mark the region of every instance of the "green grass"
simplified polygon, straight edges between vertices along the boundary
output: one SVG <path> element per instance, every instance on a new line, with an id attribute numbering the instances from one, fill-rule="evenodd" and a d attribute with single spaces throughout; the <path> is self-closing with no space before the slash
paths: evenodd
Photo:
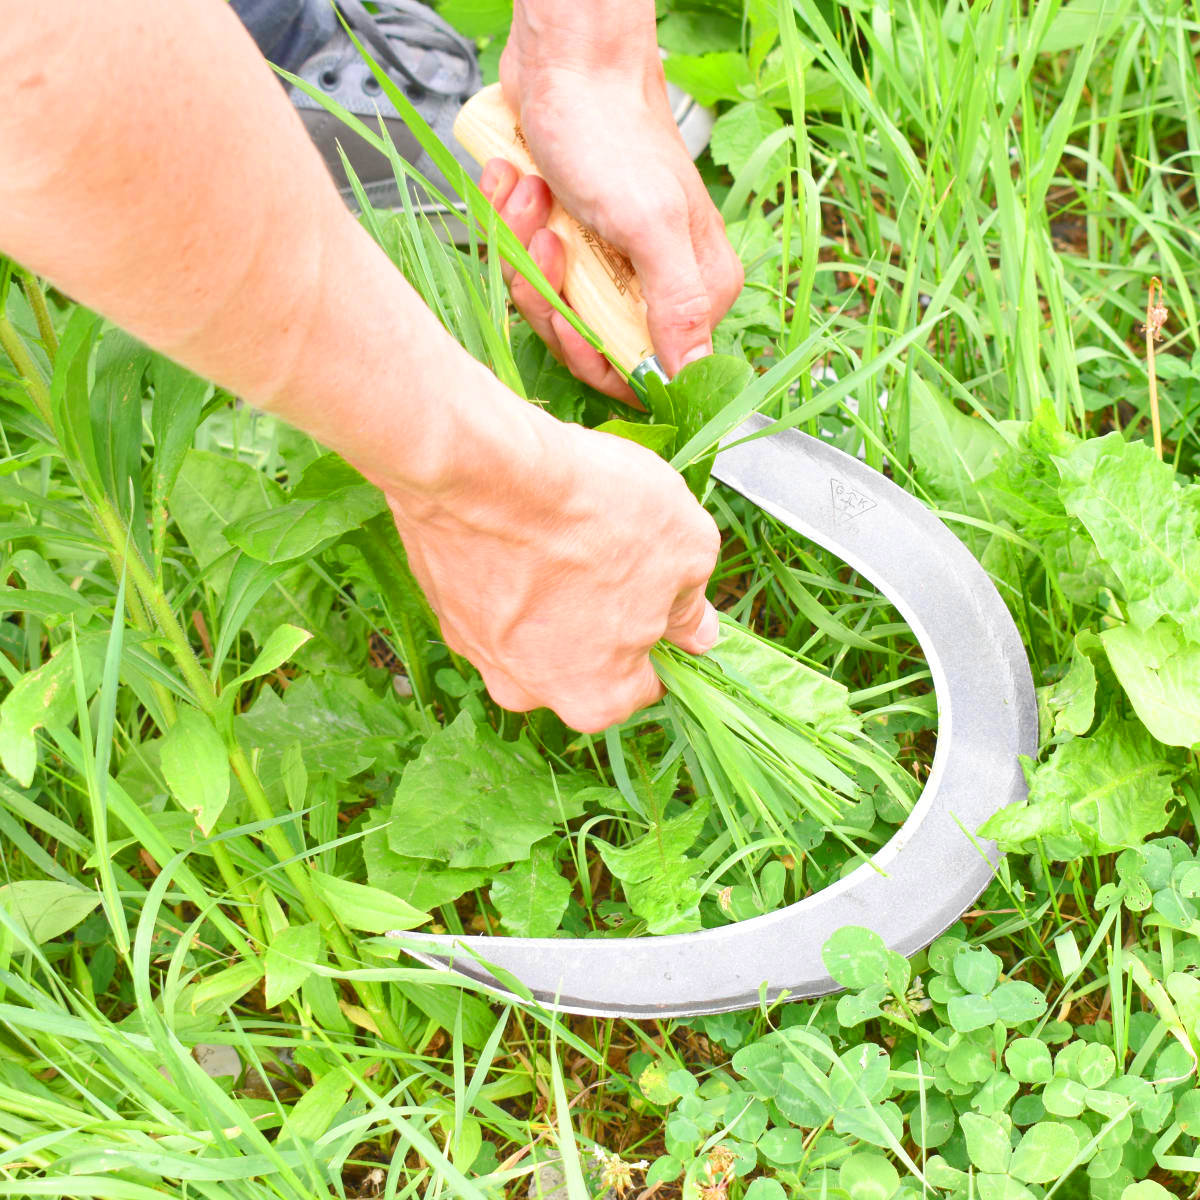
<path id="1" fill-rule="evenodd" d="M 1009 850 L 991 887 L 948 935 L 907 963 L 851 928 L 829 949 L 842 997 L 661 1024 L 565 1019 L 500 1005 L 404 958 L 379 934 L 424 912 L 448 931 L 621 936 L 715 925 L 779 907 L 824 886 L 898 827 L 931 759 L 937 714 L 916 640 L 883 599 L 842 564 L 717 485 L 705 497 L 725 536 L 711 595 L 727 616 L 764 635 L 846 699 L 858 729 L 785 729 L 817 753 L 787 788 L 744 785 L 694 689 L 712 682 L 693 664 L 671 699 L 601 737 L 579 737 L 543 712 L 520 718 L 492 706 L 473 671 L 443 647 L 377 494 L 310 441 L 153 356 L 13 267 L 0 266 L 0 515 L 5 617 L 0 646 L 0 1195 L 126 1197 L 523 1196 L 545 1158 L 559 1153 L 572 1195 L 595 1194 L 603 1177 L 691 1197 L 1111 1197 L 1194 1196 L 1200 1164 L 1200 917 L 1198 684 L 1200 331 L 1192 293 L 1200 231 L 1195 186 L 1198 10 L 1181 3 L 834 4 L 660 6 L 669 73 L 719 105 L 718 135 L 700 165 L 747 268 L 747 288 L 717 333 L 717 350 L 752 364 L 758 378 L 741 405 L 710 413 L 675 451 L 676 465 L 695 463 L 748 404 L 864 457 L 933 506 L 987 567 L 1021 630 L 1040 690 L 1043 739 L 1028 806 L 990 830 Z M 498 252 L 525 260 L 476 194 L 477 242 L 456 253 L 414 212 L 364 214 L 367 227 L 463 344 L 516 390 L 563 418 L 599 424 L 611 405 L 573 382 L 505 306 Z M 492 819 L 512 861 L 473 851 L 466 812 L 447 812 L 447 773 L 487 736 L 501 749 L 505 787 Z M 1154 461 L 1143 333 L 1148 283 L 1159 276 L 1171 311 L 1156 364 L 1167 464 Z M 237 1051 L 240 1077 L 209 1078 L 192 1051 L 217 1044 Z"/>

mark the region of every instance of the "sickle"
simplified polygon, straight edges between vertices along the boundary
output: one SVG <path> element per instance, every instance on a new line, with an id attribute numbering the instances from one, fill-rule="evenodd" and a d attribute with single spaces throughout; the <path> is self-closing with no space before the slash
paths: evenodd
<path id="1" fill-rule="evenodd" d="M 920 501 L 853 457 L 799 432 L 787 430 L 733 445 L 771 423 L 755 414 L 730 435 L 714 463 L 713 476 L 789 527 L 831 551 L 871 582 L 894 604 L 918 638 L 932 675 L 938 711 L 938 740 L 927 784 L 905 823 L 872 858 L 829 887 L 779 911 L 722 927 L 684 934 L 636 938 L 543 939 L 398 933 L 394 935 L 415 958 L 431 966 L 451 969 L 513 1000 L 520 1000 L 486 965 L 514 977 L 538 1003 L 560 1011 L 607 1017 L 654 1018 L 697 1015 L 754 1007 L 764 999 L 816 997 L 840 989 L 825 969 L 820 950 L 829 936 L 845 924 L 870 927 L 893 949 L 909 957 L 944 931 L 972 904 L 991 878 L 1000 854 L 994 844 L 974 837 L 974 831 L 995 811 L 1027 795 L 1017 756 L 1037 751 L 1037 711 L 1030 668 L 1014 624 L 993 583 L 963 544 Z"/>

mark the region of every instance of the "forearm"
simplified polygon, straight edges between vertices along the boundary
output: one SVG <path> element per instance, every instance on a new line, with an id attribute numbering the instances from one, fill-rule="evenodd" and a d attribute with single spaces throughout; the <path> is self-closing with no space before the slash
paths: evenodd
<path id="1" fill-rule="evenodd" d="M 457 469 L 455 449 L 472 389 L 457 386 L 482 370 L 455 344 L 346 210 L 282 89 L 223 0 L 112 0 L 100 6 L 49 0 L 31 8 L 21 0 L 0 2 L 0 248 L 152 345 L 259 405 L 274 410 L 344 454 L 374 478 L 416 488 L 438 484 Z"/>

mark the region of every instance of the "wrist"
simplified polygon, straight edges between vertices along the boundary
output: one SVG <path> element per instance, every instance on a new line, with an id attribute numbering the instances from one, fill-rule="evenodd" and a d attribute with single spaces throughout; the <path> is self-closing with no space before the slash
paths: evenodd
<path id="1" fill-rule="evenodd" d="M 568 75 L 596 82 L 608 78 L 619 78 L 626 86 L 640 78 L 651 82 L 662 74 L 657 44 L 655 7 L 651 0 L 592 0 L 582 5 L 564 4 L 559 0 L 517 0 L 511 33 L 502 59 L 502 75 L 506 88 L 517 87 L 522 106 L 546 85 Z"/>

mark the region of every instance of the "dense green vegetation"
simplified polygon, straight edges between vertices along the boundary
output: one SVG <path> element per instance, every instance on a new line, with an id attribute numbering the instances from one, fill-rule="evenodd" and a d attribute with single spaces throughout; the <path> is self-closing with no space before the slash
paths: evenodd
<path id="1" fill-rule="evenodd" d="M 956 927 L 909 963 L 854 927 L 826 947 L 841 996 L 680 1022 L 600 1022 L 508 1007 L 406 959 L 381 934 L 396 927 L 621 937 L 700 928 L 776 909 L 832 881 L 902 823 L 931 757 L 937 712 L 916 640 L 884 601 L 845 567 L 718 486 L 705 493 L 725 540 L 711 596 L 728 617 L 774 641 L 774 651 L 741 634 L 740 662 L 784 650 L 798 666 L 780 705 L 804 695 L 818 762 L 797 770 L 793 800 L 758 805 L 706 760 L 707 731 L 677 696 L 599 738 L 494 708 L 473 671 L 441 646 L 380 494 L 317 445 L 170 364 L 8 263 L 0 267 L 2 590 L 0 744 L 0 1196 L 266 1198 L 524 1195 L 554 1157 L 571 1194 L 802 1197 L 980 1196 L 981 1200 L 1195 1196 L 1200 1163 L 1200 483 L 1200 326 L 1189 286 L 1200 252 L 1194 157 L 1200 144 L 1200 10 L 1173 0 L 1076 0 L 1063 4 L 683 0 L 659 4 L 668 75 L 722 113 L 701 166 L 747 269 L 747 287 L 717 334 L 717 350 L 742 363 L 759 410 L 859 454 L 931 505 L 985 564 L 1018 622 L 1038 683 L 1042 738 L 1027 805 L 998 814 L 985 830 L 1009 851 L 994 882 Z M 521 257 L 477 202 L 478 244 L 456 252 L 415 212 L 364 214 L 367 227 L 465 345 L 517 390 L 564 418 L 600 424 L 613 406 L 575 383 L 507 309 L 496 249 Z M 480 42 L 492 73 L 509 18 L 503 0 L 446 0 L 443 11 Z M 702 461 L 731 406 L 651 436 L 682 465 Z"/>

